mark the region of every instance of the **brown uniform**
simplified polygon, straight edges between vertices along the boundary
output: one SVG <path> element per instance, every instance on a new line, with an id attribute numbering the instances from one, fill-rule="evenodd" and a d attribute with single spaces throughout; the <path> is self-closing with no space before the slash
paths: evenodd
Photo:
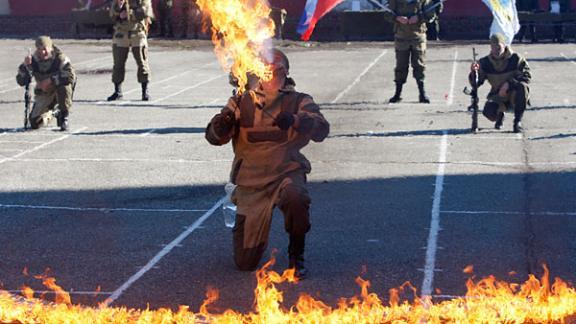
<path id="1" fill-rule="evenodd" d="M 58 47 L 54 46 L 52 57 L 47 60 L 41 60 L 35 55 L 32 56 L 32 64 L 28 66 L 20 64 L 16 78 L 17 82 L 21 87 L 31 82 L 32 76 L 37 82 L 49 79 L 52 81 L 52 86 L 45 91 L 39 88 L 34 88 L 34 104 L 28 118 L 30 122 L 31 128 L 35 129 L 47 124 L 52 117 L 52 110 L 57 103 L 59 110 L 63 117 L 67 117 L 72 106 L 72 101 L 73 89 L 76 78 L 75 72 L 69 59 Z"/>
<path id="2" fill-rule="evenodd" d="M 125 65 L 131 47 L 133 55 L 138 67 L 138 81 L 141 83 L 148 83 L 150 79 L 150 71 L 148 61 L 148 44 L 147 40 L 148 28 L 153 15 L 151 0 L 128 0 L 121 9 L 115 1 L 110 9 L 110 15 L 115 22 L 113 40 L 113 53 L 114 63 L 112 79 L 113 83 L 120 84 L 124 81 L 125 73 Z M 125 10 L 129 11 L 127 20 L 120 18 L 120 13 Z"/>
<path id="3" fill-rule="evenodd" d="M 213 117 L 206 130 L 206 138 L 212 145 L 222 145 L 232 140 L 235 156 L 232 167 L 231 180 L 237 186 L 232 198 L 237 207 L 237 220 L 234 229 L 234 258 L 238 267 L 243 270 L 252 270 L 256 268 L 267 245 L 272 213 L 276 205 L 284 213 L 285 229 L 289 234 L 303 237 L 310 229 L 309 211 L 310 199 L 306 186 L 306 175 L 311 169 L 310 161 L 299 151 L 311 141 L 322 142 L 329 133 L 329 125 L 310 96 L 295 91 L 289 86 L 277 93 L 267 95 L 253 90 L 245 92 L 241 97 L 231 97 L 221 113 Z M 282 130 L 275 125 L 275 119 L 282 111 L 297 115 L 299 122 L 287 130 Z M 233 111 L 237 122 L 232 129 L 225 133 L 219 132 L 218 127 L 221 118 L 228 111 Z"/>
<path id="4" fill-rule="evenodd" d="M 491 89 L 488 95 L 486 103 L 482 112 L 489 120 L 494 121 L 503 116 L 504 111 L 513 111 L 515 115 L 515 123 L 521 120 L 529 99 L 529 84 L 531 80 L 531 75 L 529 66 L 526 60 L 517 53 L 513 53 L 508 46 L 501 58 L 495 58 L 491 54 L 479 60 L 480 68 L 478 72 L 478 86 L 482 85 L 486 80 L 491 85 Z M 509 82 L 509 87 L 508 94 L 503 97 L 499 95 L 499 89 L 505 82 Z M 470 81 L 472 82 L 473 75 L 471 72 Z"/>

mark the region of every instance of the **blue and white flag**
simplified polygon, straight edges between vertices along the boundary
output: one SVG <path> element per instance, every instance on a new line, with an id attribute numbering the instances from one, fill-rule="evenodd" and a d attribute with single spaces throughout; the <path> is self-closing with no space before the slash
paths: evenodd
<path id="1" fill-rule="evenodd" d="M 490 35 L 497 33 L 502 34 L 506 39 L 506 44 L 509 45 L 512 43 L 515 34 L 519 31 L 520 27 L 516 6 L 516 0 L 483 0 L 483 3 L 486 4 L 492 13 L 493 19 L 490 31 Z"/>

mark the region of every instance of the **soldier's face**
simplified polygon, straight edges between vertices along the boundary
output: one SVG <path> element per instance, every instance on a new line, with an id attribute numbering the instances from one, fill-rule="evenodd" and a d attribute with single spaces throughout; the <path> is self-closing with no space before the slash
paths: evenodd
<path id="1" fill-rule="evenodd" d="M 495 57 L 499 57 L 503 55 L 505 51 L 506 45 L 502 43 L 491 43 L 491 54 Z"/>
<path id="2" fill-rule="evenodd" d="M 286 69 L 283 64 L 274 64 L 272 68 L 272 79 L 268 81 L 263 81 L 262 86 L 264 90 L 273 91 L 281 89 L 284 85 L 286 81 L 287 74 Z"/>
<path id="3" fill-rule="evenodd" d="M 38 57 L 42 60 L 46 60 L 50 58 L 51 58 L 53 49 L 50 47 L 38 47 L 36 51 Z"/>

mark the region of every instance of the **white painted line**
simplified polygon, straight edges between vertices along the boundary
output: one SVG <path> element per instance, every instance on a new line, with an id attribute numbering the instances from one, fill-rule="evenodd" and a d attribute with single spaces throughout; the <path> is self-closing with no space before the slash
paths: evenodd
<path id="1" fill-rule="evenodd" d="M 451 106 L 453 104 L 454 96 L 454 91 L 456 74 L 458 62 L 458 51 L 456 50 L 454 54 L 454 58 L 452 72 L 450 87 L 447 103 L 448 106 Z"/>
<path id="2" fill-rule="evenodd" d="M 102 295 L 111 295 L 112 293 L 113 292 L 92 291 L 66 291 L 67 294 L 72 295 L 95 295 L 93 296 Z M 54 291 L 48 290 L 50 291 L 42 290 L 34 290 L 34 294 L 40 294 L 49 295 L 56 294 L 56 292 Z M 15 294 L 23 294 L 26 292 L 22 290 L 2 290 L 0 291 L 4 291 Z"/>
<path id="3" fill-rule="evenodd" d="M 575 61 L 567 57 L 564 53 L 560 53 L 561 56 L 571 63 L 576 65 L 576 62 L 573 62 Z"/>
<path id="4" fill-rule="evenodd" d="M 141 137 L 146 137 L 151 134 L 155 132 L 157 130 L 155 129 L 149 129 L 148 131 L 144 133 L 139 135 Z"/>
<path id="5" fill-rule="evenodd" d="M 151 102 L 151 104 L 155 104 L 157 103 L 176 96 L 180 94 L 198 87 L 228 75 L 229 74 L 222 74 L 191 86 L 187 87 L 169 95 L 158 99 Z"/>
<path id="6" fill-rule="evenodd" d="M 439 157 L 438 161 L 439 163 L 436 177 L 433 203 L 431 213 L 431 221 L 426 250 L 426 255 L 424 269 L 424 277 L 421 289 L 421 297 L 429 297 L 432 293 L 434 272 L 435 270 L 435 260 L 437 248 L 438 233 L 440 229 L 440 208 L 444 181 L 445 169 L 445 165 L 447 157 L 448 135 L 445 130 L 441 140 Z"/>
<path id="7" fill-rule="evenodd" d="M 108 306 L 120 297 L 124 291 L 126 291 L 129 287 L 143 276 L 147 272 L 151 269 L 166 255 L 177 246 L 194 231 L 201 226 L 203 222 L 207 220 L 222 204 L 227 199 L 226 195 L 215 203 L 213 207 L 197 220 L 175 239 L 167 245 L 144 266 L 117 289 L 113 293 L 103 304 L 104 306 Z"/>
<path id="8" fill-rule="evenodd" d="M 93 207 L 80 207 L 58 206 L 36 205 L 7 204 L 0 204 L 0 208 L 13 209 L 38 209 L 57 210 L 80 211 L 88 211 L 111 212 L 119 211 L 124 212 L 137 212 L 160 213 L 164 212 L 169 213 L 197 212 L 204 212 L 208 210 L 202 209 L 174 209 L 134 208 L 115 208 Z"/>
<path id="9" fill-rule="evenodd" d="M 50 162 L 84 162 L 107 163 L 133 163 L 137 162 L 148 163 L 228 163 L 232 162 L 232 159 L 198 160 L 200 159 L 145 159 L 123 158 L 113 158 L 109 159 L 103 158 L 22 158 L 17 160 L 17 162 L 43 162 L 41 163 Z"/>
<path id="10" fill-rule="evenodd" d="M 39 145 L 27 150 L 23 151 L 22 152 L 7 158 L 0 159 L 0 164 L 2 164 L 8 161 L 14 160 L 24 155 L 41 149 L 47 146 L 65 139 L 76 133 L 82 132 L 83 131 L 87 129 L 87 127 L 83 127 L 73 132 L 57 138 L 48 142 Z"/>
<path id="11" fill-rule="evenodd" d="M 459 211 L 451 210 L 444 210 L 440 213 L 447 214 L 466 214 L 473 215 L 484 214 L 519 215 L 525 215 L 527 212 L 505 211 L 477 211 L 463 210 Z M 576 212 L 564 212 L 542 211 L 530 211 L 530 215 L 537 215 L 560 216 L 576 216 Z"/>
<path id="12" fill-rule="evenodd" d="M 368 73 L 371 68 L 387 53 L 387 50 L 383 50 L 381 54 L 370 63 L 360 74 L 352 83 L 335 97 L 331 102 L 333 104 L 340 100 L 343 96 L 355 86 L 366 73 Z"/>
<path id="13" fill-rule="evenodd" d="M 17 86 L 18 87 L 11 88 L 6 90 L 0 91 L 0 95 L 1 94 L 13 91 L 21 88 L 23 89 L 23 87 Z"/>

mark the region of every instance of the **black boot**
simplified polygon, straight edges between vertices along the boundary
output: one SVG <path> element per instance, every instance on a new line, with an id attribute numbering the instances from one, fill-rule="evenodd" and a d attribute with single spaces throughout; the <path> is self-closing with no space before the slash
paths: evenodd
<path id="1" fill-rule="evenodd" d="M 290 235 L 290 239 L 288 251 L 289 253 L 289 262 L 288 269 L 295 269 L 295 277 L 300 280 L 305 279 L 308 275 L 308 271 L 304 265 L 304 259 L 303 255 L 304 253 L 305 239 L 305 235 Z"/>
<path id="2" fill-rule="evenodd" d="M 422 81 L 417 81 L 417 83 L 419 91 L 419 102 L 421 103 L 425 103 L 429 104 L 430 102 L 430 100 L 428 96 L 426 95 L 424 87 L 424 82 Z"/>
<path id="3" fill-rule="evenodd" d="M 118 100 L 123 98 L 121 83 L 116 83 L 114 84 L 115 88 L 114 93 L 106 99 L 108 100 L 106 101 L 113 101 Z"/>
<path id="4" fill-rule="evenodd" d="M 59 110 L 56 117 L 57 121 L 57 126 L 61 128 L 59 129 L 62 131 L 67 131 L 69 128 L 68 111 L 65 111 Z"/>
<path id="5" fill-rule="evenodd" d="M 151 99 L 148 90 L 148 82 L 144 82 L 141 84 L 142 90 L 142 101 L 149 101 Z"/>
<path id="6" fill-rule="evenodd" d="M 503 124 L 504 117 L 504 113 L 502 112 L 501 111 L 498 115 L 495 125 L 495 129 L 501 129 L 501 128 Z"/>
<path id="7" fill-rule="evenodd" d="M 396 88 L 394 96 L 389 99 L 389 103 L 397 103 L 402 101 L 401 94 L 403 86 L 403 84 L 398 82 L 396 82 Z"/>

